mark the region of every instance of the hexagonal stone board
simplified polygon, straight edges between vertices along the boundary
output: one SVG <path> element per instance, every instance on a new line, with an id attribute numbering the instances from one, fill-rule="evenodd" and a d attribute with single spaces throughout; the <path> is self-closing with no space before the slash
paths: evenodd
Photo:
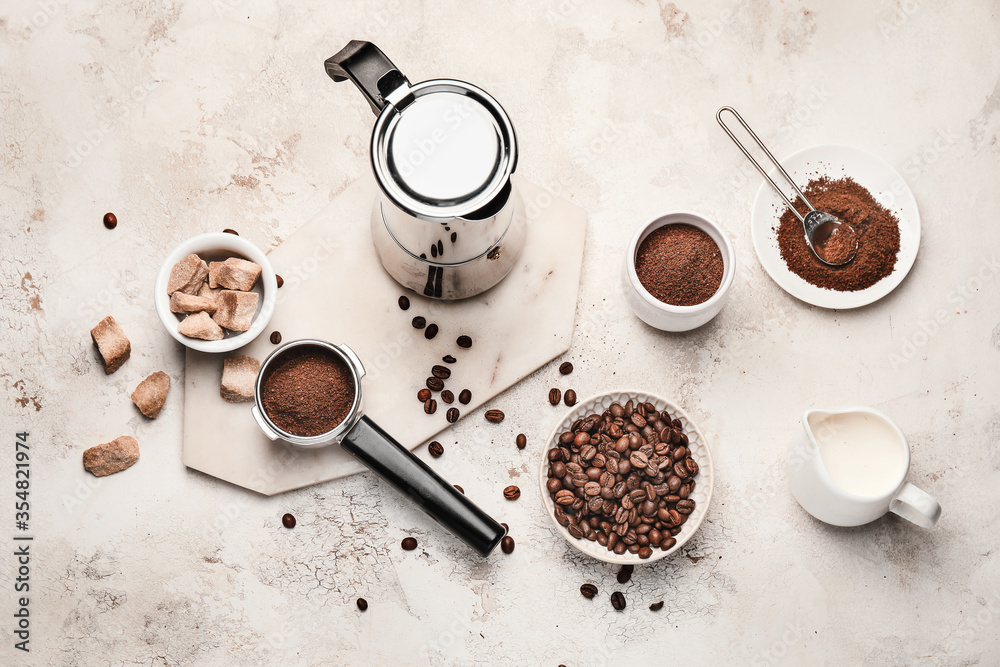
<path id="1" fill-rule="evenodd" d="M 479 296 L 458 302 L 436 302 L 405 291 L 383 270 L 371 242 L 369 217 L 377 186 L 368 178 L 354 183 L 298 231 L 268 255 L 275 270 L 285 281 L 272 322 L 254 342 L 229 355 L 248 354 L 262 361 L 275 347 L 268 339 L 272 331 L 280 331 L 283 342 L 304 338 L 317 338 L 352 346 L 368 371 L 362 385 L 365 412 L 410 450 L 449 427 L 441 401 L 436 415 L 426 415 L 416 397 L 431 369 L 447 353 L 459 358 L 446 385 L 456 394 L 468 387 L 474 398 L 468 406 L 455 403 L 464 416 L 570 348 L 581 272 L 587 217 L 583 210 L 521 179 L 517 180 L 529 212 L 527 239 L 520 261 L 498 286 Z M 337 446 L 306 452 L 265 438 L 250 413 L 251 404 L 231 404 L 220 399 L 219 388 L 224 355 L 210 355 L 186 350 L 183 460 L 187 466 L 268 496 L 364 471 L 364 467 Z M 409 323 L 418 314 L 441 327 L 436 339 L 428 340 Z M 472 349 L 460 349 L 455 342 L 460 334 L 469 334 L 475 341 Z M 412 305 L 405 313 L 397 305 L 398 296 L 406 293 Z"/>

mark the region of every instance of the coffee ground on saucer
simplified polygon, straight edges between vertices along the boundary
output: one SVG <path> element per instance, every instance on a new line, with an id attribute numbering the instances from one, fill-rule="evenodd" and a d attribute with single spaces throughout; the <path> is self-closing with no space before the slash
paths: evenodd
<path id="1" fill-rule="evenodd" d="M 355 393 L 355 387 L 351 371 L 339 357 L 323 349 L 303 346 L 289 351 L 270 367 L 262 385 L 261 393 L 264 410 L 275 425 L 291 434 L 304 437 L 317 436 L 331 431 L 347 417 L 353 404 Z"/>
<path id="2" fill-rule="evenodd" d="M 900 247 L 899 219 L 879 203 L 869 191 L 849 177 L 834 180 L 824 176 L 810 181 L 804 189 L 804 193 L 816 209 L 829 213 L 851 226 L 856 233 L 858 247 L 856 257 L 846 265 L 829 267 L 816 258 L 806 243 L 802 224 L 790 209 L 785 209 L 775 230 L 781 255 L 789 270 L 811 284 L 822 288 L 845 292 L 862 290 L 872 286 L 893 272 Z M 800 197 L 795 199 L 796 207 L 803 215 L 809 211 Z"/>
<path id="3" fill-rule="evenodd" d="M 667 224 L 653 231 L 640 244 L 635 257 L 636 274 L 643 287 L 656 299 L 667 304 L 679 306 L 692 306 L 705 302 L 715 294 L 721 284 L 724 266 L 721 252 L 717 245 L 707 233 L 689 224 Z"/>

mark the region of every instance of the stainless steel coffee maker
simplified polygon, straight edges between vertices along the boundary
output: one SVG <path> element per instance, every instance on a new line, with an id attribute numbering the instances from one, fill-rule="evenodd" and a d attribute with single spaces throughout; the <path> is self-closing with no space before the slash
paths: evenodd
<path id="1" fill-rule="evenodd" d="M 401 285 L 427 297 L 448 300 L 462 299 L 484 292 L 502 280 L 517 262 L 526 238 L 525 206 L 511 178 L 517 163 L 517 144 L 514 129 L 505 111 L 489 94 L 477 87 L 459 80 L 438 79 L 412 84 L 375 45 L 364 41 L 353 41 L 325 62 L 326 72 L 336 81 L 352 80 L 364 94 L 377 117 L 371 139 L 371 162 L 381 193 L 373 208 L 371 220 L 373 242 L 384 268 Z"/>

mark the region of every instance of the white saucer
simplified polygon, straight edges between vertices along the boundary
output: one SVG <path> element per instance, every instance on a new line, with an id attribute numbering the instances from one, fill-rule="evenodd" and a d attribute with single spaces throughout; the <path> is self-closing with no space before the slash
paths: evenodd
<path id="1" fill-rule="evenodd" d="M 782 165 L 801 189 L 812 179 L 823 174 L 835 179 L 848 175 L 872 193 L 877 200 L 896 215 L 900 222 L 900 248 L 893 273 L 867 289 L 851 292 L 841 292 L 814 286 L 790 271 L 781 257 L 775 229 L 787 207 L 766 181 L 761 182 L 751 212 L 751 231 L 754 247 L 761 265 L 775 282 L 789 294 L 807 303 L 824 308 L 847 309 L 868 305 L 887 295 L 902 282 L 915 261 L 920 241 L 920 218 L 913 194 L 900 174 L 885 161 L 863 150 L 843 145 L 820 145 L 804 149 L 781 160 Z M 790 196 L 793 192 L 775 168 L 768 173 Z"/>

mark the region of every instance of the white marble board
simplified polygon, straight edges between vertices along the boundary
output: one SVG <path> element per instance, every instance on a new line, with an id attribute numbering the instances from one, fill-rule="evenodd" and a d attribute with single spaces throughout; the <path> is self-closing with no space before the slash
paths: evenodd
<path id="1" fill-rule="evenodd" d="M 459 407 L 464 419 L 478 407 L 570 348 L 580 279 L 587 219 L 585 211 L 522 180 L 517 181 L 529 211 L 527 239 L 520 261 L 497 287 L 479 296 L 458 302 L 433 301 L 403 289 L 382 269 L 371 242 L 369 216 L 377 188 L 370 179 L 359 179 L 311 220 L 268 255 L 275 271 L 284 278 L 275 313 L 265 331 L 252 343 L 227 355 L 212 355 L 186 350 L 183 459 L 186 466 L 267 495 L 271 495 L 357 473 L 365 468 L 337 446 L 306 452 L 265 438 L 250 415 L 251 404 L 227 404 L 218 393 L 224 357 L 246 353 L 262 361 L 276 346 L 268 340 L 272 332 L 279 331 L 283 342 L 304 338 L 317 338 L 350 345 L 363 360 L 367 373 L 362 383 L 364 411 L 407 448 L 415 448 L 449 426 L 445 414 L 448 407 Z M 472 390 L 471 404 L 447 406 L 440 401 L 436 414 L 427 415 L 415 396 L 434 366 L 447 353 L 458 357 L 446 386 L 457 396 L 462 388 Z M 431 341 L 409 323 L 418 314 L 439 325 L 440 333 Z M 458 348 L 455 340 L 464 333 L 475 340 L 471 349 Z M 405 293 L 412 304 L 404 313 L 396 302 Z"/>

